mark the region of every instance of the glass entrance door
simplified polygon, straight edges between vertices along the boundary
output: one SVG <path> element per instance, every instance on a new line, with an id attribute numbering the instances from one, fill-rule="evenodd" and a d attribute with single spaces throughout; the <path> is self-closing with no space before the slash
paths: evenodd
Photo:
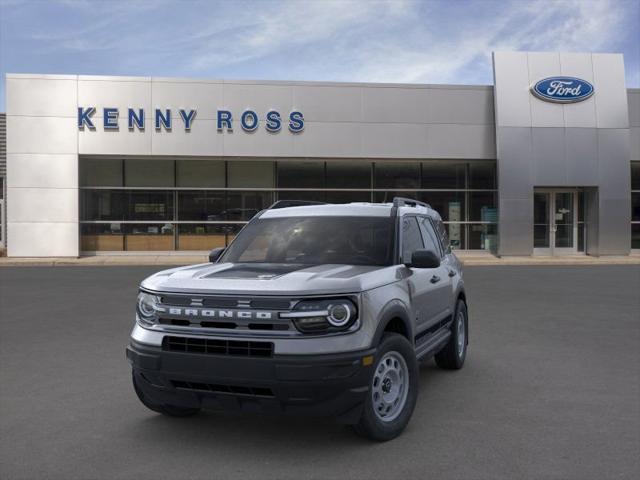
<path id="1" fill-rule="evenodd" d="M 577 253 L 577 206 L 578 192 L 573 190 L 545 190 L 534 191 L 534 254 L 541 255 L 560 255 Z"/>

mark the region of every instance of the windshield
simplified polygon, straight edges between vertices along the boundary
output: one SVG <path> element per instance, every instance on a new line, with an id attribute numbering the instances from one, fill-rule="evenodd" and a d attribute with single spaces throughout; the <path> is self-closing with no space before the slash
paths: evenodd
<path id="1" fill-rule="evenodd" d="M 393 254 L 393 221 L 391 217 L 347 217 L 327 216 L 325 217 L 295 217 L 264 219 L 257 219 L 247 225 L 229 247 L 220 262 L 247 263 L 306 264 L 390 265 Z"/>

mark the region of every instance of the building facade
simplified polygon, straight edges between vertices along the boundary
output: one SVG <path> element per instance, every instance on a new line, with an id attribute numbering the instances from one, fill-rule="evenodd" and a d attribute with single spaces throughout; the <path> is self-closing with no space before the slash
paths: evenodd
<path id="1" fill-rule="evenodd" d="M 413 197 L 430 203 L 444 218 L 454 248 L 487 251 L 501 255 L 625 255 L 640 247 L 640 89 L 626 89 L 622 55 L 503 52 L 493 54 L 494 86 L 192 80 L 188 79 L 59 75 L 7 75 L 7 172 L 2 224 L 8 256 L 76 256 L 84 254 L 203 251 L 228 244 L 254 213 L 280 199 L 300 199 L 332 202 L 389 201 L 395 196 Z"/>

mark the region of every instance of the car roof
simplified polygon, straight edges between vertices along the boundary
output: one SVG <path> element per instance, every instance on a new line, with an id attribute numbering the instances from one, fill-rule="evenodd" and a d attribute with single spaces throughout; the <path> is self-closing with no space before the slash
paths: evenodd
<path id="1" fill-rule="evenodd" d="M 355 202 L 346 204 L 324 204 L 297 206 L 270 209 L 263 212 L 260 218 L 278 218 L 310 216 L 340 216 L 373 217 L 389 217 L 392 215 L 393 203 L 377 203 Z M 420 214 L 427 215 L 433 218 L 440 219 L 439 214 L 433 209 L 419 205 L 414 206 L 401 206 L 397 207 L 397 215 L 401 216 L 408 214 Z"/>

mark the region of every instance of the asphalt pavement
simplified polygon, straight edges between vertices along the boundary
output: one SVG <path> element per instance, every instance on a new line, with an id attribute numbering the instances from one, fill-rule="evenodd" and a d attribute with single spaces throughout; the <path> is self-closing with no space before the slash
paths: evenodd
<path id="1" fill-rule="evenodd" d="M 167 418 L 144 409 L 133 392 L 124 350 L 132 324 L 137 283 L 159 267 L 0 267 L 0 479 L 13 479 L 278 479 L 581 479 L 640 479 L 640 267 L 636 266 L 520 266 L 468 267 L 465 272 L 470 307 L 470 347 L 465 368 L 456 372 L 441 371 L 430 361 L 421 366 L 418 404 L 407 430 L 398 439 L 382 444 L 367 442 L 344 427 L 324 420 L 232 415 L 210 412 L 186 419 Z"/>

